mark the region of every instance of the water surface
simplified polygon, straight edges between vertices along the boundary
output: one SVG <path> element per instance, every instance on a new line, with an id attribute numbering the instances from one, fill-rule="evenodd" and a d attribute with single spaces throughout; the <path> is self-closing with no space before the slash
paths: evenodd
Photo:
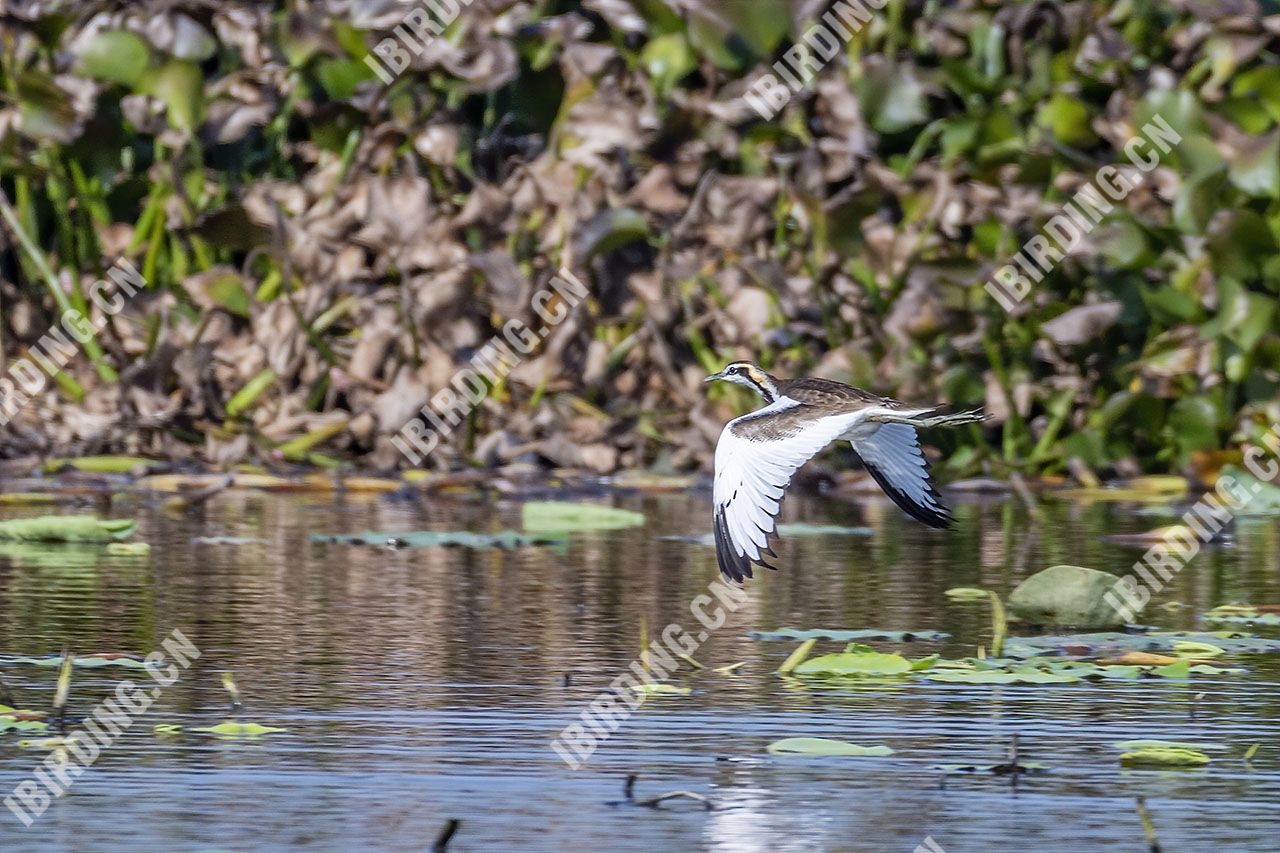
<path id="1" fill-rule="evenodd" d="M 106 557 L 95 549 L 0 549 L 0 653 L 27 655 L 148 650 L 177 627 L 201 649 L 201 658 L 28 830 L 0 809 L 0 838 L 6 851 L 425 850 L 449 817 L 462 821 L 449 850 L 913 850 L 928 837 L 948 853 L 1031 846 L 1044 850 L 1145 850 L 1133 799 L 1145 795 L 1166 850 L 1273 851 L 1280 824 L 1280 658 L 1243 657 L 1247 675 L 1051 686 L 979 686 L 912 682 L 823 689 L 782 680 L 773 673 L 793 645 L 747 639 L 746 632 L 783 627 L 937 629 L 954 637 L 945 643 L 875 644 L 884 650 L 965 656 L 990 639 L 987 608 L 946 600 L 941 591 L 962 584 L 1008 592 L 1023 576 L 1061 561 L 1124 573 L 1141 551 L 1100 541 L 1101 534 L 1147 529 L 1172 520 L 1130 504 L 1045 503 L 1035 520 L 1015 500 L 958 498 L 955 529 L 938 533 L 911 522 L 886 502 L 797 497 L 783 511 L 787 521 L 870 526 L 872 535 L 795 538 L 779 547 L 781 569 L 749 584 L 751 598 L 695 655 L 709 669 L 672 678 L 691 694 L 650 699 L 578 770 L 569 769 L 547 745 L 637 655 L 642 620 L 653 632 L 674 621 L 697 633 L 688 605 L 715 576 L 714 554 L 700 543 L 662 537 L 703 536 L 709 527 L 709 493 L 600 497 L 647 515 L 645 528 L 574 535 L 565 548 L 396 550 L 315 543 L 313 533 L 518 528 L 519 504 L 397 496 L 313 496 L 233 492 L 178 518 L 125 493 L 103 506 L 57 508 L 139 518 L 147 559 Z M 1155 625 L 1202 629 L 1194 615 L 1225 601 L 1280 602 L 1280 525 L 1262 519 L 1240 522 L 1229 545 L 1201 553 L 1160 597 L 1194 606 L 1146 613 Z M 1122 770 L 1111 742 L 1138 737 L 1232 743 L 1234 751 L 1203 769 L 1171 772 Z M 154 725 L 210 726 L 228 717 L 223 670 L 235 672 L 247 706 L 242 718 L 289 731 L 256 740 L 156 737 Z M 866 759 L 769 756 L 767 743 L 792 736 L 822 736 L 893 747 L 893 757 Z M 1053 768 L 1034 777 L 945 776 L 931 764 L 1000 762 L 1015 732 L 1024 758 Z M 685 788 L 713 799 L 714 812 L 678 803 L 661 811 L 616 805 L 627 773 L 639 773 L 639 797 Z M 25 706 L 47 707 L 56 673 L 50 668 L 5 665 L 0 672 Z M 77 669 L 70 708 L 85 714 L 127 671 Z M 0 734 L 0 789 L 7 793 L 43 756 Z M 1250 766 L 1237 758 L 1253 742 L 1263 746 Z M 745 660 L 734 677 L 710 668 Z M 197 537 L 244 540 L 209 544 Z"/>

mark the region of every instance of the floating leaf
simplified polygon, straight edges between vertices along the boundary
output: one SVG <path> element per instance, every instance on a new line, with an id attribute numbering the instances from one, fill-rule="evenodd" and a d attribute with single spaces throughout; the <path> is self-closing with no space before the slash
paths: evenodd
<path id="1" fill-rule="evenodd" d="M 767 746 L 767 751 L 772 754 L 793 754 L 839 756 L 885 757 L 894 754 L 894 750 L 885 745 L 865 746 L 833 739 L 810 737 L 795 737 L 775 741 Z"/>
<path id="2" fill-rule="evenodd" d="M 1189 751 L 1221 751 L 1229 749 L 1228 745 L 1215 743 L 1199 744 L 1159 740 L 1142 739 L 1117 742 L 1112 744 L 1113 748 L 1126 752 L 1156 749 L 1175 749 Z"/>
<path id="3" fill-rule="evenodd" d="M 145 42 L 134 33 L 120 30 L 100 31 L 90 39 L 78 57 L 79 70 L 87 76 L 133 87 L 143 77 L 150 60 L 149 50 Z"/>
<path id="4" fill-rule="evenodd" d="M 801 523 L 780 524 L 777 529 L 778 535 L 786 537 L 815 536 L 870 536 L 874 534 L 874 530 L 869 527 L 829 525 L 817 525 Z"/>
<path id="5" fill-rule="evenodd" d="M 753 631 L 746 634 L 749 638 L 759 640 L 773 640 L 802 641 L 812 639 L 827 639 L 839 642 L 875 641 L 905 642 L 948 639 L 950 634 L 933 630 L 899 631 L 872 629 L 845 630 L 780 628 L 773 631 Z"/>
<path id="6" fill-rule="evenodd" d="M 931 765 L 929 769 L 952 773 L 991 773 L 997 775 L 1008 775 L 1014 772 L 1020 773 L 1035 774 L 1047 772 L 1050 768 L 1042 763 L 1026 762 L 1015 766 L 1005 763 L 986 765 L 964 764 L 945 764 Z"/>
<path id="7" fill-rule="evenodd" d="M 687 695 L 691 693 L 691 688 L 684 687 L 662 683 L 655 683 L 647 682 L 631 686 L 631 690 L 646 696 L 677 695 Z"/>
<path id="8" fill-rule="evenodd" d="M 909 672 L 913 669 L 911 661 L 901 655 L 871 652 L 851 653 L 846 652 L 821 656 L 807 660 L 795 667 L 794 672 L 799 675 L 868 676 L 901 675 Z"/>
<path id="9" fill-rule="evenodd" d="M 234 721 L 228 721 L 211 727 L 194 728 L 190 731 L 208 733 L 225 737 L 254 737 L 265 734 L 278 733 L 288 731 L 279 727 L 266 726 L 254 723 L 242 723 Z"/>
<path id="10" fill-rule="evenodd" d="M 55 473 L 68 467 L 87 473 L 110 474 L 130 474 L 142 469 L 153 468 L 163 464 L 154 460 L 134 456 L 104 455 L 62 459 L 58 458 L 45 460 L 42 467 L 46 473 Z"/>
<path id="11" fill-rule="evenodd" d="M 957 683 L 1003 685 L 1001 684 L 1065 684 L 1077 682 L 1082 678 L 1078 675 L 1046 672 L 1031 668 L 1009 671 L 981 671 L 931 670 L 921 673 L 921 677 L 930 681 Z"/>
<path id="12" fill-rule="evenodd" d="M 119 667 L 137 669 L 146 669 L 147 665 L 143 659 L 131 655 L 112 653 L 104 653 L 91 655 L 76 655 L 73 660 L 73 667 L 82 668 Z M 15 664 L 55 667 L 60 665 L 63 659 L 61 655 L 42 657 L 16 657 L 2 658 L 4 662 Z"/>
<path id="13" fill-rule="evenodd" d="M 563 543 L 566 535 L 555 533 L 543 533 L 532 535 L 509 530 L 495 533 L 481 533 L 462 531 L 367 532 L 356 534 L 316 534 L 311 537 L 311 541 L 334 544 L 368 545 L 397 548 L 442 547 L 462 547 L 476 549 L 499 548 L 512 548 Z"/>
<path id="14" fill-rule="evenodd" d="M 1126 766 L 1183 767 L 1202 766 L 1211 762 L 1211 758 L 1203 753 L 1193 750 L 1177 748 L 1151 748 L 1127 752 L 1120 756 L 1120 762 Z"/>
<path id="15" fill-rule="evenodd" d="M 112 542 L 106 546 L 105 550 L 107 554 L 115 556 L 145 556 L 150 554 L 151 548 L 150 544 L 143 542 Z"/>
<path id="16" fill-rule="evenodd" d="M 980 600 L 984 601 L 988 599 L 988 591 L 980 588 L 962 587 L 955 587 L 944 591 L 944 595 L 952 599 L 961 601 Z"/>
<path id="17" fill-rule="evenodd" d="M 557 533 L 583 531 L 621 529 L 644 525 L 646 519 L 642 513 L 595 504 L 558 501 L 536 501 L 522 504 L 522 527 L 526 532 L 539 533 Z"/>
<path id="18" fill-rule="evenodd" d="M 107 542 L 125 539 L 133 533 L 137 526 L 137 522 L 125 519 L 100 520 L 92 516 L 43 516 L 34 518 L 12 519 L 0 522 L 0 539 L 8 540 L 50 542 Z"/>

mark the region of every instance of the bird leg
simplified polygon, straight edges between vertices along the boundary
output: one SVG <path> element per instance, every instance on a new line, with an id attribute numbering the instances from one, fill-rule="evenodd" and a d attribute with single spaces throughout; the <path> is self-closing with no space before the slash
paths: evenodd
<path id="1" fill-rule="evenodd" d="M 900 423 L 919 428 L 947 427 L 984 421 L 987 416 L 979 409 L 939 415 L 928 417 L 895 415 L 886 413 L 878 413 L 867 417 L 867 421 L 882 423 Z"/>

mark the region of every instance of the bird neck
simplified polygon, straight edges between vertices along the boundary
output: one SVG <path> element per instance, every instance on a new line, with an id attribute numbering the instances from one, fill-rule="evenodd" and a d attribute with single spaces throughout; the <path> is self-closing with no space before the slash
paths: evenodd
<path id="1" fill-rule="evenodd" d="M 750 379 L 752 384 L 767 404 L 771 404 L 778 399 L 779 395 L 777 380 L 764 370 L 753 367 L 750 372 Z"/>

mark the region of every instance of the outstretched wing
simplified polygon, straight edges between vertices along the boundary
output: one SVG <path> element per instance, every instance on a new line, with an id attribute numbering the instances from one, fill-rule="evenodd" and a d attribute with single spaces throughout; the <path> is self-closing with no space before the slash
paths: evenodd
<path id="1" fill-rule="evenodd" d="M 729 422 L 719 438 L 715 451 L 714 509 L 713 528 L 719 569 L 727 577 L 738 582 L 753 576 L 752 563 L 774 568 L 763 561 L 763 555 L 777 556 L 768 545 L 785 491 L 795 471 L 824 447 L 844 433 L 866 414 L 866 410 L 814 417 L 810 408 L 787 398 L 782 398 L 762 409 Z"/>
<path id="2" fill-rule="evenodd" d="M 934 528 L 945 528 L 949 526 L 951 518 L 930 478 L 929 467 L 919 446 L 916 430 L 913 426 L 899 423 L 884 423 L 866 435 L 853 438 L 851 444 L 871 475 L 889 497 L 911 517 Z"/>

